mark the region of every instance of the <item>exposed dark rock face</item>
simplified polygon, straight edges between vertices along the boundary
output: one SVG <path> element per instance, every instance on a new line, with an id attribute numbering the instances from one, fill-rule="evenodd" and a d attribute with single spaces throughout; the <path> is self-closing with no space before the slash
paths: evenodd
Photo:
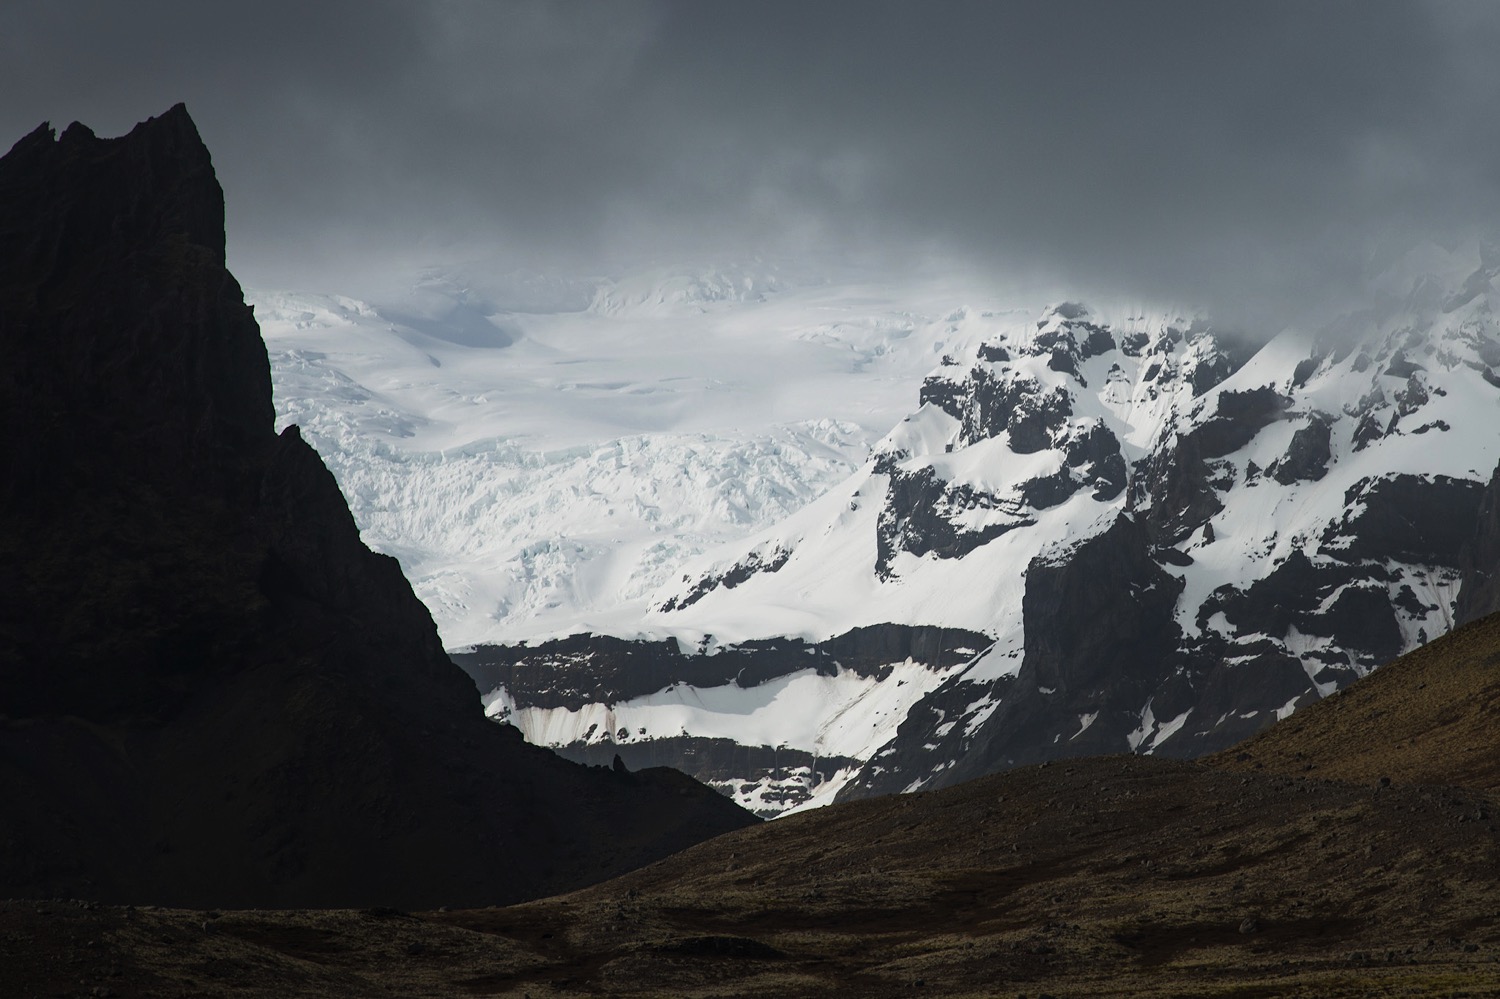
<path id="1" fill-rule="evenodd" d="M 1336 646 L 1370 669 L 1399 655 L 1404 641 L 1384 584 L 1400 578 L 1380 565 L 1349 565 L 1324 561 L 1314 562 L 1297 550 L 1266 575 L 1241 591 L 1227 586 L 1212 594 L 1197 612 L 1202 621 L 1220 612 L 1238 632 L 1284 638 L 1293 625 L 1302 633 L 1334 637 Z"/>
<path id="2" fill-rule="evenodd" d="M 1089 539 L 1064 558 L 1031 561 L 1023 604 L 1026 627 L 1025 659 L 1017 680 L 1053 690 L 1065 700 L 1080 696 L 1083 704 L 1106 704 L 1115 699 L 1106 691 L 1130 674 L 1121 666 L 1164 658 L 1175 648 L 1180 634 L 1171 616 L 1183 583 L 1150 560 L 1146 535 L 1132 519 L 1122 515 L 1108 531 Z M 1136 713 L 1143 701 L 1131 692 L 1129 708 Z"/>
<path id="3" fill-rule="evenodd" d="M 1382 477 L 1362 479 L 1346 492 L 1344 517 L 1325 531 L 1320 550 L 1329 556 L 1348 561 L 1394 559 L 1458 568 L 1463 551 L 1473 536 L 1484 488 L 1480 483 L 1441 475 L 1394 474 Z"/>
<path id="4" fill-rule="evenodd" d="M 1157 448 L 1141 462 L 1132 480 L 1128 508 L 1139 515 L 1154 544 L 1169 548 L 1183 542 L 1224 508 L 1219 494 L 1235 482 L 1234 466 L 1223 459 L 1249 443 L 1265 427 L 1279 419 L 1290 402 L 1268 385 L 1254 390 L 1221 392 L 1214 416 L 1177 436 L 1175 446 Z"/>
<path id="5" fill-rule="evenodd" d="M 1477 530 L 1460 554 L 1462 583 L 1455 611 L 1456 624 L 1464 624 L 1500 610 L 1500 466 L 1497 466 L 1481 496 L 1477 516 Z"/>
<path id="6" fill-rule="evenodd" d="M 1010 448 L 1018 454 L 1030 454 L 1052 446 L 1054 436 L 1061 427 L 1066 418 L 1072 415 L 1071 400 L 1065 391 L 1055 390 L 1047 394 L 1032 393 L 1018 402 L 1011 414 L 1007 425 Z"/>
<path id="7" fill-rule="evenodd" d="M 898 553 L 905 552 L 918 556 L 931 553 L 941 558 L 958 558 L 1013 529 L 1035 522 L 1020 512 L 974 530 L 955 523 L 953 512 L 978 507 L 989 509 L 997 506 L 997 498 L 963 483 L 952 484 L 938 476 L 929 465 L 913 471 L 893 467 L 885 502 L 878 520 L 876 539 L 876 574 L 883 579 L 890 579 L 894 573 L 892 563 Z M 1050 505 L 1058 500 L 1050 500 L 1044 483 L 1036 495 L 1025 496 L 1029 505 Z M 1070 495 L 1072 490 L 1065 485 L 1064 492 Z"/>
<path id="8" fill-rule="evenodd" d="M 692 605 L 717 588 L 731 589 L 747 581 L 759 572 L 775 572 L 785 564 L 792 553 L 778 546 L 768 554 L 757 552 L 724 572 L 705 576 L 699 580 L 685 593 L 668 599 L 660 609 L 666 611 L 682 609 Z"/>
<path id="9" fill-rule="evenodd" d="M 1330 426 L 1327 421 L 1314 417 L 1308 424 L 1298 429 L 1294 434 L 1285 456 L 1274 463 L 1267 470 L 1267 474 L 1285 486 L 1299 480 L 1318 481 L 1326 475 L 1328 462 L 1332 459 Z"/>
<path id="10" fill-rule="evenodd" d="M 1129 517 L 1121 516 L 1111 528 L 1053 560 L 1034 559 L 1028 568 L 1023 610 L 1026 625 L 1024 656 L 1018 673 L 1004 685 L 1000 706 L 980 727 L 963 724 L 965 711 L 974 699 L 974 685 L 960 679 L 928 697 L 909 714 L 895 741 L 847 787 L 842 798 L 904 790 L 918 776 L 925 786 L 944 786 L 999 769 L 1062 756 L 1079 756 L 1120 750 L 1112 743 L 1123 722 L 1134 728 L 1163 676 L 1171 674 L 1180 633 L 1171 614 L 1183 583 L 1152 562 L 1144 529 Z M 1073 736 L 1066 745 L 1055 744 L 1050 735 L 1065 729 Z"/>
<path id="11" fill-rule="evenodd" d="M 826 676 L 844 668 L 866 678 L 888 675 L 891 664 L 913 659 L 940 670 L 965 661 L 990 643 L 984 635 L 959 629 L 882 625 L 858 628 L 815 644 L 798 639 L 769 639 L 718 648 L 710 654 L 704 650 L 682 651 L 675 640 L 652 642 L 582 634 L 534 645 L 485 645 L 451 656 L 483 694 L 503 686 L 519 706 L 578 708 L 591 703 L 614 703 L 662 690 L 676 682 L 702 688 L 733 684 L 746 689 L 809 667 Z"/>
<path id="12" fill-rule="evenodd" d="M 1093 498 L 1103 501 L 1112 500 L 1123 491 L 1127 482 L 1127 470 L 1118 439 L 1100 420 L 1094 423 L 1083 432 L 1069 439 L 1064 446 L 1068 467 L 1083 470 L 1087 481 L 1094 487 Z"/>
<path id="13" fill-rule="evenodd" d="M 997 377 L 987 368 L 976 368 L 971 374 L 971 389 L 961 396 L 966 406 L 955 414 L 963 423 L 961 440 L 967 443 L 994 437 L 1014 424 L 1023 427 L 1022 436 L 1026 433 L 1022 419 L 1017 416 L 1017 408 L 1038 393 L 1039 386 L 1033 380 L 1011 377 Z M 1040 411 L 1040 405 L 1029 406 L 1034 414 Z"/>
<path id="14" fill-rule="evenodd" d="M 1269 385 L 1241 392 L 1225 391 L 1219 395 L 1214 417 L 1196 427 L 1192 432 L 1197 437 L 1203 458 L 1211 459 L 1226 456 L 1248 444 L 1262 429 L 1280 418 L 1292 401 L 1278 393 Z"/>
<path id="15" fill-rule="evenodd" d="M 575 707 L 600 700 L 617 701 L 660 690 L 676 681 L 703 688 L 733 683 L 744 689 L 810 667 L 827 676 L 842 668 L 868 678 L 888 675 L 891 664 L 914 658 L 938 670 L 965 661 L 989 642 L 984 635 L 959 629 L 879 625 L 859 628 L 815 644 L 798 639 L 761 640 L 720 648 L 711 653 L 683 653 L 673 641 L 649 643 L 582 634 L 533 646 L 484 646 L 453 657 L 484 692 L 504 685 L 522 706 Z"/>
<path id="16" fill-rule="evenodd" d="M 1355 451 L 1361 451 L 1372 442 L 1385 436 L 1385 432 L 1381 422 L 1371 413 L 1367 412 L 1362 415 L 1353 435 L 1353 442 Z"/>
<path id="17" fill-rule="evenodd" d="M 985 635 L 959 629 L 882 625 L 858 628 L 815 644 L 796 639 L 765 640 L 717 648 L 710 655 L 701 650 L 683 652 L 675 641 L 645 642 L 582 634 L 533 646 L 484 646 L 452 656 L 484 694 L 503 688 L 517 711 L 531 708 L 579 710 L 598 704 L 614 705 L 680 684 L 703 690 L 733 685 L 745 690 L 810 668 L 827 677 L 846 669 L 864 678 L 888 679 L 895 664 L 911 661 L 937 672 L 967 662 L 991 643 Z M 835 755 L 818 755 L 782 746 L 752 746 L 721 739 L 622 730 L 611 732 L 590 730 L 583 739 L 555 747 L 566 758 L 592 764 L 606 764 L 617 751 L 629 767 L 671 765 L 734 796 L 742 785 L 764 782 L 769 786 L 755 793 L 753 807 L 771 805 L 770 811 L 805 801 L 812 786 L 859 762 Z"/>
<path id="18" fill-rule="evenodd" d="M 1423 366 L 1409 360 L 1404 351 L 1397 351 L 1391 359 L 1385 370 L 1386 374 L 1400 378 L 1409 378 L 1419 371 L 1423 370 Z"/>
<path id="19" fill-rule="evenodd" d="M 1224 508 L 1214 484 L 1232 470 L 1221 464 L 1213 466 L 1203 457 L 1200 438 L 1191 433 L 1180 438 L 1175 449 L 1162 449 L 1154 452 L 1137 464 L 1128 499 L 1129 509 L 1141 517 L 1143 525 L 1158 547 L 1172 547 L 1185 540 Z"/>
<path id="20" fill-rule="evenodd" d="M 1110 500 L 1125 490 L 1127 471 L 1117 438 L 1100 419 L 1081 429 L 1066 428 L 1066 398 L 1057 406 L 1058 393 L 1052 393 L 1028 405 L 1026 395 L 1011 411 L 1001 429 L 1010 429 L 1012 450 L 1016 450 L 1015 428 L 1020 427 L 1025 449 L 1040 450 L 1039 441 L 1061 450 L 1065 460 L 1056 471 L 1017 483 L 1014 490 L 996 495 L 965 482 L 950 483 L 928 464 L 907 470 L 895 456 L 886 456 L 880 469 L 891 477 L 876 528 L 876 573 L 881 580 L 894 577 L 893 561 L 902 551 L 918 557 L 929 554 L 942 558 L 960 558 L 1010 531 L 1034 525 L 1032 512 L 1059 505 L 1083 488 L 1090 488 L 1095 499 Z M 963 524 L 959 515 L 975 510 L 996 511 L 982 526 Z M 1018 392 L 1034 392 L 1036 386 L 1021 382 Z M 672 597 L 666 604 L 680 606 L 683 597 Z M 990 385 L 982 376 L 975 381 L 983 389 Z M 747 563 L 739 563 L 728 573 L 738 573 Z M 1036 440 L 1024 440 L 1026 434 L 1040 435 Z M 948 398 L 964 401 L 967 397 L 956 395 Z M 686 597 L 700 593 L 696 586 Z"/>
<path id="21" fill-rule="evenodd" d="M 481 717 L 470 684 L 444 655 L 430 618 L 390 558 L 367 551 L 332 477 L 293 427 L 275 436 L 267 359 L 254 319 L 224 261 L 223 204 L 211 160 L 181 105 L 117 140 L 100 140 L 76 123 L 59 138 L 44 125 L 0 161 L 0 405 L 10 430 L 0 440 L 0 569 L 8 584 L 0 612 L 0 836 L 0 893 L 223 907 L 481 904 L 507 902 L 586 884 L 750 821 L 742 811 L 682 775 L 660 771 L 622 776 L 566 762 Z"/>

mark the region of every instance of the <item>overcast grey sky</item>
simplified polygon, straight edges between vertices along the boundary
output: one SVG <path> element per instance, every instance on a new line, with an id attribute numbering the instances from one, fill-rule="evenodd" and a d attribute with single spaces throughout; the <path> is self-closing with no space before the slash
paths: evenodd
<path id="1" fill-rule="evenodd" d="M 1072 287 L 1174 297 L 1228 310 L 1293 311 L 1347 290 L 1372 242 L 1459 237 L 1500 217 L 1500 4 L 1473 2 L 809 2 L 484 2 L 480 0 L 215 3 L 207 0 L 11 0 L 0 9 L 0 144 L 7 145 L 45 119 L 60 127 L 77 118 L 106 136 L 185 100 L 213 154 L 228 202 L 232 265 L 247 284 L 355 291 L 420 264 L 487 256 L 544 271 L 628 266 L 631 261 L 790 254 L 817 259 L 873 257 L 895 268 L 936 257 L 991 271 L 1050 275 Z"/>

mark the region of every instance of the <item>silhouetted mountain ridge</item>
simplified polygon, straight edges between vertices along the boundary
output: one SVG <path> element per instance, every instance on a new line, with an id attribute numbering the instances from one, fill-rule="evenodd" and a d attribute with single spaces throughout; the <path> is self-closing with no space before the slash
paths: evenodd
<path id="1" fill-rule="evenodd" d="M 275 436 L 266 350 L 237 282 L 224 266 L 223 198 L 207 150 L 181 104 L 119 139 L 101 140 L 77 123 L 58 136 L 44 124 L 0 160 L 0 405 L 9 427 L 0 451 L 0 568 L 11 596 L 0 609 L 0 794 L 9 804 L 0 825 L 0 893 L 219 906 L 488 904 L 510 901 L 596 881 L 752 820 L 719 796 L 669 770 L 625 776 L 569 764 L 482 718 L 469 681 L 444 655 L 430 617 L 390 558 L 367 550 L 331 475 L 293 427 Z"/>

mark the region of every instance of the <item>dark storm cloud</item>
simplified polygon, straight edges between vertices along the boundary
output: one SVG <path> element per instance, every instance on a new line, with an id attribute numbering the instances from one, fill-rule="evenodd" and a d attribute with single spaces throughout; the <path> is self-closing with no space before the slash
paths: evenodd
<path id="1" fill-rule="evenodd" d="M 85 121 L 105 135 L 185 99 L 213 152 L 229 199 L 232 255 L 247 280 L 259 283 L 347 288 L 359 275 L 484 254 L 543 269 L 595 267 L 642 258 L 759 253 L 873 257 L 895 266 L 936 256 L 1002 272 L 1048 275 L 1074 286 L 1169 296 L 1244 312 L 1283 316 L 1335 297 L 1353 285 L 1372 246 L 1490 227 L 1500 205 L 1500 76 L 1493 56 L 1500 32 L 1492 6 L 1475 3 L 646 3 L 323 2 L 311 3 L 62 2 L 10 5 L 0 16 L 0 127 L 16 138 L 44 118 Z"/>

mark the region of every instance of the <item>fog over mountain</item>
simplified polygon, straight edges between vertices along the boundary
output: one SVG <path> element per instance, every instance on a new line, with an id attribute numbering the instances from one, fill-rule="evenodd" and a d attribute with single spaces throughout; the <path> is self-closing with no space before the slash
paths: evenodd
<path id="1" fill-rule="evenodd" d="M 646 260 L 769 257 L 891 268 L 966 269 L 1005 282 L 1182 300 L 1261 329 L 1339 308 L 1359 293 L 1373 256 L 1428 238 L 1454 243 L 1490 226 L 1500 202 L 1500 125 L 1493 114 L 1500 12 L 1485 3 L 1258 3 L 796 4 L 383 2 L 237 5 L 75 0 L 7 4 L 0 17 L 0 131 L 20 136 L 46 117 L 59 126 L 80 118 L 108 136 L 181 99 L 187 102 L 211 148 L 228 196 L 231 265 L 249 285 L 377 293 L 427 266 L 482 261 L 485 269 L 598 274 Z"/>

